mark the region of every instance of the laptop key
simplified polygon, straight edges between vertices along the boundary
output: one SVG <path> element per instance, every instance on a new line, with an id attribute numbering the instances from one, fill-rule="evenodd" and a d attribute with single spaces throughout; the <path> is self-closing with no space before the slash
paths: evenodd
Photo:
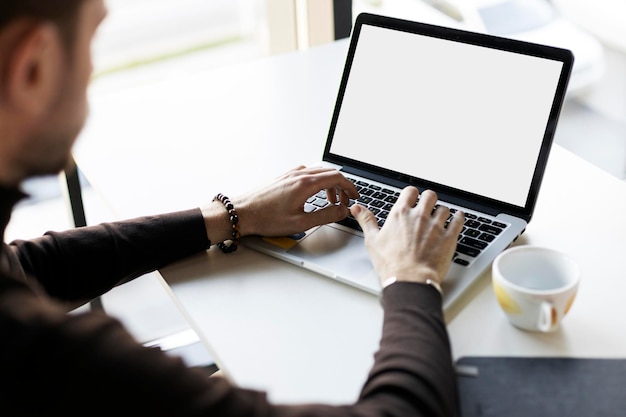
<path id="1" fill-rule="evenodd" d="M 466 260 L 462 258 L 456 257 L 453 262 L 462 266 L 466 266 L 469 265 L 469 262 Z"/>
<path id="2" fill-rule="evenodd" d="M 487 242 L 474 239 L 468 237 L 464 237 L 460 242 L 461 243 L 468 246 L 481 250 L 487 247 L 488 243 Z"/>
<path id="3" fill-rule="evenodd" d="M 478 227 L 482 225 L 477 221 L 473 220 L 466 220 L 465 225 L 466 226 L 470 228 L 480 228 Z"/>
<path id="4" fill-rule="evenodd" d="M 464 245 L 458 242 L 456 250 L 460 253 L 471 257 L 475 257 L 479 255 L 481 252 L 481 250 Z"/>
<path id="5" fill-rule="evenodd" d="M 496 236 L 486 233 L 482 233 L 479 237 L 478 235 L 478 239 L 482 240 L 486 242 L 492 242 L 495 238 Z"/>
<path id="6" fill-rule="evenodd" d="M 313 202 L 312 204 L 316 206 L 321 208 L 326 206 L 330 204 L 327 199 L 316 198 Z"/>
<path id="7" fill-rule="evenodd" d="M 497 235 L 501 233 L 502 231 L 502 229 L 497 227 L 492 226 L 494 225 L 482 224 L 478 229 L 485 232 L 495 235 Z"/>
<path id="8" fill-rule="evenodd" d="M 392 204 L 396 203 L 398 198 L 394 195 L 388 195 L 385 197 L 385 201 Z"/>

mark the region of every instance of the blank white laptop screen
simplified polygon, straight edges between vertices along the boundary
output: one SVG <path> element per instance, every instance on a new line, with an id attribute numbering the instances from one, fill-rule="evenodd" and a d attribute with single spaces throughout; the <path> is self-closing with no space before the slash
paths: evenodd
<path id="1" fill-rule="evenodd" d="M 558 61 L 393 30 L 364 24 L 361 31 L 330 149 L 331 153 L 521 207 L 525 206 L 563 63 Z M 529 79 L 533 82 L 519 83 Z"/>

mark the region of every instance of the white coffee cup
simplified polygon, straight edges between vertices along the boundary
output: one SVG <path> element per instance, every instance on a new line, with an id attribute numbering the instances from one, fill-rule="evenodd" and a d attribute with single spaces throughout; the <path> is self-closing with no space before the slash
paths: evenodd
<path id="1" fill-rule="evenodd" d="M 576 295 L 580 279 L 580 270 L 578 265 L 568 256 L 556 250 L 532 245 L 524 245 L 507 249 L 497 256 L 492 265 L 492 281 L 493 289 L 499 304 L 509 321 L 515 326 L 522 329 L 534 331 L 548 332 L 556 330 L 572 305 Z"/>

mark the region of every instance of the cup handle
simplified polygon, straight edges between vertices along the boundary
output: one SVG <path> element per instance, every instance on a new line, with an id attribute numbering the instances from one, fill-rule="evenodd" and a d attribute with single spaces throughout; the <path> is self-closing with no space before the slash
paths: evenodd
<path id="1" fill-rule="evenodd" d="M 537 325 L 538 329 L 543 332 L 547 332 L 553 329 L 556 325 L 558 321 L 557 312 L 554 306 L 550 302 L 544 301 L 541 303 L 540 310 L 539 319 Z"/>

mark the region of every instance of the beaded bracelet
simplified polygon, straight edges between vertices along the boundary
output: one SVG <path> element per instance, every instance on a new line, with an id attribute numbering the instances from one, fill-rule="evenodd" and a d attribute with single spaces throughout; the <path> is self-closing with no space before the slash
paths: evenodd
<path id="1" fill-rule="evenodd" d="M 229 216 L 229 220 L 232 226 L 231 239 L 217 244 L 220 250 L 225 253 L 231 253 L 237 250 L 239 242 L 240 237 L 240 233 L 238 227 L 238 222 L 239 220 L 238 215 L 232 203 L 229 198 L 219 192 L 213 199 L 221 202 L 225 207 L 227 211 Z"/>

